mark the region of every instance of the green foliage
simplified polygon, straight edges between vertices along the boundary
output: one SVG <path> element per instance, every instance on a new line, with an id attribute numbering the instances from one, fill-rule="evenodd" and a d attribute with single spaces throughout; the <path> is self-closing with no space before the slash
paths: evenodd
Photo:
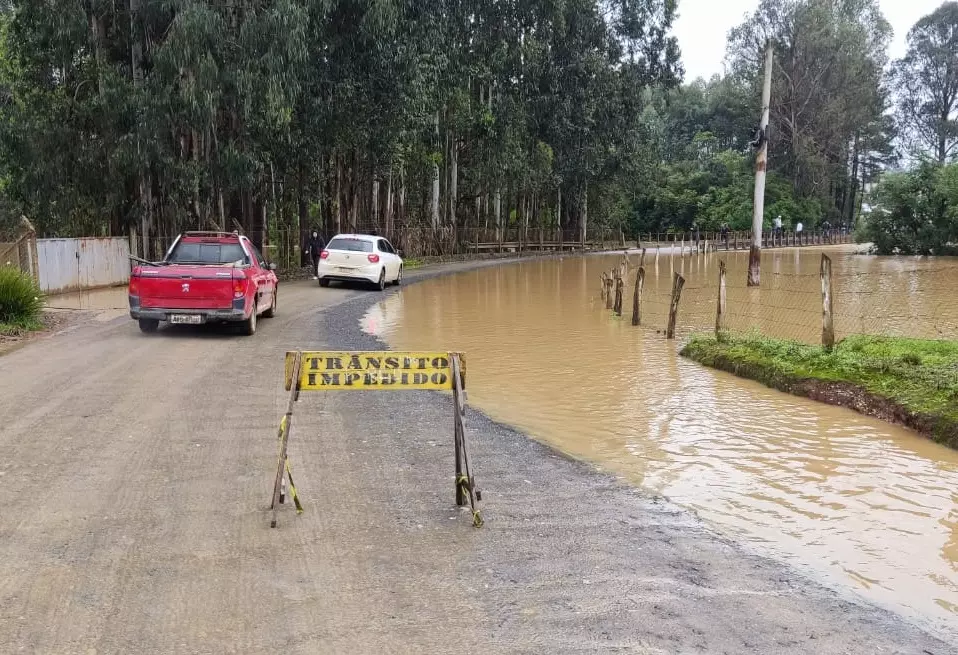
<path id="1" fill-rule="evenodd" d="M 866 218 L 865 237 L 875 245 L 879 254 L 900 253 L 910 255 L 952 254 L 958 251 L 958 164 L 941 166 L 925 161 L 912 171 L 886 174 L 881 180 L 875 192 L 875 207 Z"/>
<path id="2" fill-rule="evenodd" d="M 0 266 L 0 325 L 6 330 L 25 330 L 40 329 L 40 316 L 43 306 L 42 294 L 36 281 L 30 276 L 22 273 L 17 269 L 7 266 Z"/>
<path id="3" fill-rule="evenodd" d="M 698 362 L 754 379 L 781 390 L 802 392 L 810 380 L 814 383 L 845 383 L 899 406 L 912 415 L 913 426 L 926 429 L 937 438 L 958 448 L 958 342 L 883 337 L 853 336 L 843 340 L 829 352 L 820 347 L 787 340 L 769 339 L 754 335 L 730 338 L 721 342 L 709 337 L 694 337 L 681 353 Z"/>
<path id="4" fill-rule="evenodd" d="M 703 230 L 717 230 L 726 222 L 732 230 L 747 230 L 751 228 L 754 190 L 754 178 L 751 157 L 731 151 L 725 151 L 693 161 L 682 161 L 664 165 L 658 173 L 655 182 L 637 199 L 632 228 L 637 232 L 665 232 L 673 229 L 688 230 L 695 226 Z M 794 225 L 799 222 L 810 228 L 820 220 L 822 213 L 817 198 L 797 198 L 793 196 L 791 185 L 774 171 L 767 176 L 766 191 L 766 217 L 781 216 L 785 225 Z"/>
<path id="5" fill-rule="evenodd" d="M 506 217 L 521 203 L 546 217 L 545 199 L 564 194 L 563 225 L 585 224 L 588 188 L 616 179 L 646 154 L 632 122 L 639 95 L 651 86 L 675 87 L 680 73 L 676 40 L 667 34 L 676 12 L 672 0 L 622 2 L 530 0 L 520 3 L 371 0 L 276 0 L 224 2 L 131 0 L 119 3 L 13 0 L 10 12 L 0 12 L 0 83 L 11 100 L 0 106 L 0 177 L 11 200 L 47 235 L 123 233 L 134 227 L 165 237 L 187 227 L 231 227 L 234 218 L 254 237 L 270 232 L 262 221 L 295 229 L 317 205 L 327 230 L 338 229 L 344 220 L 397 230 L 438 217 L 450 228 L 474 216 L 460 200 L 502 195 Z M 432 208 L 432 184 L 439 172 L 441 207 Z"/>
<path id="6" fill-rule="evenodd" d="M 375 228 L 400 243 L 428 244 L 422 250 L 447 248 L 442 238 L 424 237 L 423 225 L 452 236 L 495 224 L 573 229 L 617 228 L 627 232 L 750 226 L 754 159 L 749 144 L 757 118 L 760 45 L 771 35 L 777 55 L 766 215 L 813 226 L 823 219 L 851 221 L 859 191 L 889 154 L 891 127 L 883 117 L 881 74 L 888 29 L 873 0 L 767 0 L 730 38 L 731 75 L 682 85 L 678 46 L 670 32 L 677 7 L 675 0 L 526 0 L 522 2 L 358 0 L 123 1 L 13 0 L 0 16 L 0 148 L 0 198 L 32 219 L 42 235 L 123 234 L 135 228 L 149 236 L 170 236 L 185 228 L 242 227 L 255 239 L 319 225 L 326 231 Z"/>
<path id="7" fill-rule="evenodd" d="M 958 2 L 950 1 L 941 4 L 935 11 L 919 20 L 908 33 L 905 57 L 893 63 L 893 78 L 897 93 L 897 117 L 904 130 L 905 142 L 913 152 L 919 155 L 931 153 L 939 164 L 943 164 L 955 155 L 958 142 L 958 70 L 954 63 L 958 58 Z"/>

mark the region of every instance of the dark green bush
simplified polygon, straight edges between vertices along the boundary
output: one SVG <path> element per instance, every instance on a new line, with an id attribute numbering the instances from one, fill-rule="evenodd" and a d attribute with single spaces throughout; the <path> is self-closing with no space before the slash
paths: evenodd
<path id="1" fill-rule="evenodd" d="M 16 328 L 31 329 L 38 327 L 40 323 L 40 316 L 43 306 L 42 293 L 36 281 L 30 276 L 22 273 L 17 269 L 0 265 L 0 323 Z"/>

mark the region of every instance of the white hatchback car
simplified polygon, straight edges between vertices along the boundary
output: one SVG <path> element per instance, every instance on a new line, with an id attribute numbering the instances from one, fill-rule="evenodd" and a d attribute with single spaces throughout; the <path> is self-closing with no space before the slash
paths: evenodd
<path id="1" fill-rule="evenodd" d="M 389 283 L 400 284 L 403 276 L 403 260 L 388 240 L 378 236 L 358 234 L 341 234 L 332 238 L 321 253 L 317 273 L 320 287 L 328 287 L 331 281 L 361 281 L 375 284 L 381 291 Z"/>

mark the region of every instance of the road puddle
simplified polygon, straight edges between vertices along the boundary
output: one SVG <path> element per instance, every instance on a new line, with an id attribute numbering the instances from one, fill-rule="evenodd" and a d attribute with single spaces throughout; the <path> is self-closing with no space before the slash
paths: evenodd
<path id="1" fill-rule="evenodd" d="M 48 310 L 56 312 L 67 312 L 86 311 L 94 313 L 95 320 L 102 322 L 107 322 L 120 316 L 127 315 L 129 310 L 127 288 L 126 286 L 117 286 L 98 289 L 77 291 L 47 296 L 45 305 Z"/>
<path id="2" fill-rule="evenodd" d="M 673 269 L 684 271 L 688 287 L 680 308 L 679 335 L 713 327 L 718 259 L 729 260 L 729 315 L 734 327 L 758 326 L 767 334 L 815 340 L 822 330 L 818 251 L 766 252 L 761 290 L 745 289 L 745 253 L 686 257 L 647 254 L 645 320 L 651 327 L 634 328 L 630 325 L 632 282 L 627 285 L 625 319 L 612 318 L 599 295 L 599 276 L 621 260 L 621 255 L 539 260 L 479 270 L 427 281 L 386 297 L 366 314 L 363 327 L 398 349 L 466 351 L 470 402 L 487 414 L 693 510 L 722 529 L 858 592 L 878 603 L 953 631 L 958 615 L 958 454 L 904 429 L 845 410 L 786 395 L 682 359 L 656 328 L 662 328 Z M 839 337 L 858 331 L 958 338 L 958 311 L 953 294 L 958 285 L 958 262 L 880 259 L 833 251 Z"/>

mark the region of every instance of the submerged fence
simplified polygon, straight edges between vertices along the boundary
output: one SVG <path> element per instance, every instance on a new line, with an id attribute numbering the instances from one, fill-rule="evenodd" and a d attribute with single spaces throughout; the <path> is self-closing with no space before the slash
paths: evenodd
<path id="1" fill-rule="evenodd" d="M 863 258 L 852 272 L 832 265 L 832 259 L 825 255 L 813 262 L 806 256 L 763 261 L 760 287 L 746 286 L 747 252 L 708 252 L 679 255 L 646 249 L 643 255 L 624 256 L 617 266 L 612 267 L 595 282 L 606 308 L 634 322 L 637 307 L 639 326 L 660 331 L 665 337 L 683 339 L 697 332 L 718 330 L 732 333 L 757 332 L 767 336 L 827 344 L 853 334 L 896 336 L 936 339 L 958 339 L 958 262 L 911 258 L 880 262 L 873 258 Z M 861 257 L 847 252 L 841 257 Z"/>

